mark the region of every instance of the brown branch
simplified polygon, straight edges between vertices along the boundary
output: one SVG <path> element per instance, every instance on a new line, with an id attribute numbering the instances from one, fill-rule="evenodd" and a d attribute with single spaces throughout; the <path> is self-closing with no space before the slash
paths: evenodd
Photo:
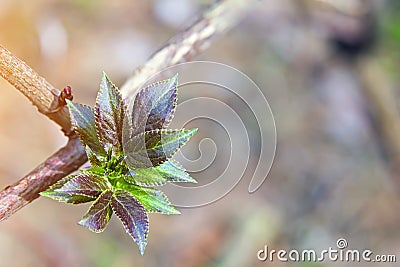
<path id="1" fill-rule="evenodd" d="M 22 179 L 12 185 L 5 188 L 0 194 L 0 220 L 4 220 L 33 200 L 37 198 L 39 193 L 78 168 L 87 160 L 84 149 L 79 140 L 76 136 L 70 138 L 66 146 L 60 149 L 43 163 L 37 167 Z"/>
<path id="2" fill-rule="evenodd" d="M 159 50 L 142 66 L 137 69 L 134 73 L 124 84 L 120 89 L 124 98 L 131 97 L 137 89 L 141 87 L 150 77 L 163 69 L 176 64 L 189 61 L 210 46 L 213 40 L 234 26 L 244 16 L 246 9 L 254 3 L 252 1 L 234 0 L 228 0 L 219 2 L 206 11 L 200 19 L 193 25 L 184 31 L 174 37 L 163 47 Z"/>
<path id="3" fill-rule="evenodd" d="M 61 126 L 63 131 L 68 134 L 69 134 L 71 128 L 70 123 L 69 114 L 67 108 L 62 106 L 59 100 L 62 93 L 43 78 L 23 61 L 15 56 L 6 49 L 0 46 L 0 76 L 2 77 L 22 93 L 37 107 L 39 111 L 47 116 Z"/>
<path id="4" fill-rule="evenodd" d="M 183 32 L 179 33 L 165 46 L 153 55 L 150 60 L 133 74 L 121 89 L 124 97 L 130 97 L 143 83 L 149 77 L 162 69 L 175 64 L 188 61 L 210 46 L 212 41 L 234 25 L 243 14 L 244 6 L 251 3 L 239 0 L 225 0 L 217 3 L 204 13 L 202 18 L 196 23 Z M 5 219 L 38 197 L 38 193 L 44 190 L 50 185 L 79 168 L 87 159 L 83 148 L 78 139 L 73 136 L 66 146 L 47 159 L 46 161 L 16 183 L 4 189 L 0 194 L 0 221 Z M 23 62 L 6 50 L 2 48 L 0 74 L 15 87 L 27 96 L 31 101 L 41 112 L 50 117 L 68 131 L 69 127 L 69 118 L 67 110 L 63 108 L 59 111 L 54 112 L 59 105 L 58 100 L 60 92 L 53 87 Z"/>
<path id="5" fill-rule="evenodd" d="M 364 84 L 363 88 L 368 102 L 370 104 L 374 114 L 376 123 L 375 127 L 382 140 L 382 145 L 386 153 L 388 163 L 392 174 L 398 187 L 400 187 L 400 181 L 399 177 L 400 171 L 400 115 L 396 100 L 395 93 L 391 84 L 387 82 L 389 80 L 386 74 L 376 62 L 368 58 L 358 63 L 358 69 Z"/>

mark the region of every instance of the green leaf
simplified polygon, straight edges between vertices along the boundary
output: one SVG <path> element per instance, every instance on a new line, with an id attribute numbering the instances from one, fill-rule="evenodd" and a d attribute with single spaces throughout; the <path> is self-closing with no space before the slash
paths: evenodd
<path id="1" fill-rule="evenodd" d="M 73 101 L 66 100 L 70 113 L 71 123 L 74 129 L 80 137 L 80 139 L 84 146 L 88 146 L 95 154 L 102 155 L 106 155 L 105 151 L 100 143 L 96 132 L 95 121 L 94 113 L 92 108 L 88 106 L 72 102 Z"/>
<path id="2" fill-rule="evenodd" d="M 89 202 L 94 200 L 97 198 L 92 196 L 79 194 L 73 194 L 69 192 L 60 191 L 61 188 L 70 181 L 77 177 L 79 175 L 71 175 L 62 179 L 53 185 L 48 188 L 47 190 L 40 193 L 41 196 L 49 197 L 50 198 L 56 200 L 60 202 L 64 202 L 74 204 L 79 204 Z"/>
<path id="3" fill-rule="evenodd" d="M 126 181 L 133 184 L 137 184 L 143 186 L 156 186 L 165 184 L 167 182 L 188 182 L 197 183 L 197 181 L 192 178 L 179 163 L 171 159 L 166 162 L 156 167 L 152 168 L 147 168 L 135 169 L 132 175 L 128 175 L 124 177 Z"/>
<path id="4" fill-rule="evenodd" d="M 139 247 L 140 252 L 143 256 L 147 243 L 147 237 L 149 229 L 148 218 L 147 212 L 137 199 L 136 199 L 128 192 L 124 190 L 118 190 L 114 192 L 114 196 L 111 201 L 112 208 L 115 213 L 119 218 L 123 224 L 126 231 L 133 239 L 137 243 Z"/>
<path id="5" fill-rule="evenodd" d="M 179 214 L 181 213 L 177 210 L 175 208 L 170 202 L 167 197 L 162 191 L 152 188 L 143 188 L 142 186 L 141 190 L 147 193 L 145 194 L 138 194 L 138 197 L 137 197 L 144 207 L 150 212 L 165 214 Z"/>
<path id="6" fill-rule="evenodd" d="M 183 167 L 176 161 L 172 159 L 157 167 L 158 171 L 169 181 L 167 182 L 184 182 L 197 183 L 197 181 L 189 175 Z"/>
<path id="7" fill-rule="evenodd" d="M 105 229 L 108 224 L 113 212 L 111 206 L 111 200 L 113 196 L 113 192 L 111 190 L 107 190 L 103 192 L 91 206 L 87 212 L 83 217 L 78 223 L 78 224 L 83 226 L 96 233 L 100 233 Z"/>
<path id="8" fill-rule="evenodd" d="M 178 150 L 181 147 L 193 136 L 197 129 L 187 130 L 169 130 L 165 129 L 161 130 L 156 130 L 148 131 L 135 136 L 124 145 L 124 152 L 127 157 L 126 162 L 129 168 L 133 169 L 140 168 L 148 168 L 155 167 L 163 163 L 172 157 Z"/>
<path id="9" fill-rule="evenodd" d="M 131 184 L 136 184 L 142 186 L 157 186 L 164 185 L 167 181 L 167 179 L 162 175 L 161 175 L 157 169 L 158 167 L 162 166 L 161 164 L 160 166 L 151 168 L 145 168 L 135 169 L 134 171 L 130 171 L 130 175 L 128 175 L 124 176 L 125 181 Z"/>
<path id="10" fill-rule="evenodd" d="M 96 167 L 101 165 L 101 162 L 97 155 L 91 150 L 89 146 L 86 146 L 85 148 L 88 159 L 91 165 L 91 166 Z"/>
<path id="11" fill-rule="evenodd" d="M 120 93 L 116 86 L 111 82 L 105 73 L 103 74 L 99 92 L 97 96 L 95 107 L 95 120 L 97 132 L 101 143 L 106 151 L 111 147 L 115 147 L 117 150 L 122 151 L 122 131 L 125 113 L 125 106 Z"/>
<path id="12" fill-rule="evenodd" d="M 178 77 L 177 73 L 174 77 L 151 85 L 139 91 L 135 98 L 132 115 L 132 128 L 133 126 L 132 136 L 134 136 L 145 131 L 150 131 L 152 130 L 166 128 L 172 119 L 177 105 L 177 93 Z"/>
<path id="13" fill-rule="evenodd" d="M 99 166 L 94 166 L 88 169 L 81 170 L 82 173 L 85 173 L 90 175 L 101 176 L 106 176 L 105 173 L 106 172 L 103 167 Z"/>
<path id="14" fill-rule="evenodd" d="M 127 184 L 120 186 L 132 194 L 143 206 L 147 211 L 156 213 L 167 214 L 180 214 L 180 212 L 173 207 L 169 201 L 167 196 L 162 192 L 156 189 L 152 188 L 148 188 L 140 187 L 135 185 Z"/>

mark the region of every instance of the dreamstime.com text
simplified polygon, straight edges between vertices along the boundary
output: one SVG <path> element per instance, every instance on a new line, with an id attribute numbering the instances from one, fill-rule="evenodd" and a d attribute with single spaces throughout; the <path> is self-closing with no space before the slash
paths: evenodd
<path id="1" fill-rule="evenodd" d="M 372 262 L 370 263 L 379 262 L 396 262 L 397 260 L 396 255 L 392 254 L 374 254 L 373 251 L 367 249 L 363 250 L 355 249 L 347 249 L 348 244 L 346 239 L 341 238 L 337 240 L 335 248 L 331 247 L 318 251 L 312 249 L 298 250 L 294 249 L 288 250 L 279 250 L 269 249 L 267 245 L 262 249 L 257 252 L 257 256 L 258 260 L 271 262 L 275 261 L 288 262 L 322 262 L 326 261 L 337 262 Z"/>

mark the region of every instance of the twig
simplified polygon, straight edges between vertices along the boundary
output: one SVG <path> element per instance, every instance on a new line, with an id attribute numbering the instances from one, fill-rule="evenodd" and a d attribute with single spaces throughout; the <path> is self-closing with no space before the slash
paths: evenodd
<path id="1" fill-rule="evenodd" d="M 177 34 L 171 41 L 152 56 L 149 61 L 136 71 L 127 81 L 121 89 L 125 98 L 131 96 L 147 78 L 164 68 L 178 63 L 188 61 L 210 46 L 212 41 L 234 25 L 243 16 L 244 6 L 249 6 L 252 2 L 237 0 L 225 0 L 217 3 L 204 13 L 202 18 L 196 23 L 183 32 Z M 38 193 L 65 176 L 78 169 L 87 159 L 82 146 L 76 137 L 71 137 L 66 146 L 47 159 L 46 161 L 16 183 L 5 188 L 0 194 L 0 221 L 5 219 L 38 197 Z M 67 133 L 70 129 L 68 112 L 64 107 L 57 111 L 60 92 L 42 78 L 28 66 L 5 49 L 2 48 L 0 72 L 3 77 L 30 99 L 33 104 L 37 106 L 40 111 L 62 126 Z"/>
<path id="2" fill-rule="evenodd" d="M 400 170 L 399 166 L 400 160 L 400 115 L 396 101 L 395 93 L 393 91 L 392 85 L 387 82 L 388 79 L 386 74 L 377 63 L 370 59 L 366 59 L 358 64 L 358 69 L 364 84 L 363 88 L 365 92 L 365 95 L 374 113 L 376 125 L 375 126 L 378 133 L 381 137 L 382 143 L 381 143 L 387 155 L 386 156 L 394 180 L 398 187 L 400 187 L 400 181 L 399 177 Z"/>
<path id="3" fill-rule="evenodd" d="M 243 17 L 246 10 L 254 3 L 253 1 L 233 0 L 228 0 L 224 1 L 220 1 L 203 14 L 202 18 L 189 28 L 172 38 L 163 48 L 158 51 L 142 66 L 137 69 L 134 73 L 124 84 L 121 88 L 121 92 L 124 98 L 131 97 L 137 89 L 141 87 L 146 81 L 150 77 L 163 69 L 176 64 L 189 61 L 197 55 L 208 48 L 214 39 L 235 25 Z"/>
<path id="4" fill-rule="evenodd" d="M 15 56 L 6 49 L 0 46 L 0 76 L 2 77 L 22 93 L 37 107 L 39 111 L 47 116 L 61 126 L 63 131 L 68 134 L 69 134 L 71 128 L 68 110 L 65 106 L 63 107 L 59 100 L 61 95 L 61 92 L 53 86 L 30 67 L 23 61 Z"/>
<path id="5" fill-rule="evenodd" d="M 4 220 L 33 200 L 37 198 L 39 193 L 78 168 L 87 160 L 84 149 L 79 140 L 76 136 L 70 138 L 66 146 L 60 149 L 43 163 L 37 167 L 22 179 L 12 185 L 5 188 L 0 194 L 0 220 Z"/>

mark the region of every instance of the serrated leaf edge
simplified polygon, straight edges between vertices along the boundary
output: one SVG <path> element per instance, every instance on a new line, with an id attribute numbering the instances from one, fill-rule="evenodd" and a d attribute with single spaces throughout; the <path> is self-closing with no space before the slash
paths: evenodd
<path id="1" fill-rule="evenodd" d="M 95 119 L 95 123 L 96 135 L 100 142 L 101 146 L 103 146 L 104 149 L 107 153 L 107 149 L 110 147 L 106 148 L 105 148 L 102 140 L 99 134 L 99 130 L 98 127 L 100 118 L 98 116 L 95 111 L 98 107 L 99 108 L 99 112 L 101 112 L 101 110 L 98 104 L 100 95 L 100 93 L 99 95 L 100 89 L 99 90 L 96 97 L 95 104 L 94 108 L 93 109 Z M 127 106 L 124 99 L 123 100 L 121 92 L 119 89 L 109 78 L 107 74 L 103 71 L 102 74 L 102 78 L 100 83 L 100 87 L 104 77 L 111 85 L 115 90 L 119 96 L 121 100 L 122 108 L 124 112 L 123 116 L 127 116 Z M 121 152 L 122 150 L 123 145 L 121 142 L 120 147 L 121 145 Z M 113 149 L 114 148 L 115 147 L 111 145 Z M 124 121 L 123 124 L 125 123 Z M 113 150 L 114 153 L 114 149 Z"/>
<path id="2" fill-rule="evenodd" d="M 96 197 L 91 196 L 84 194 L 79 193 L 75 194 L 67 193 L 62 192 L 53 190 L 54 191 L 47 192 L 47 190 L 42 192 L 41 191 L 40 195 L 57 201 L 61 203 L 71 204 L 73 205 L 77 205 L 87 203 L 96 200 Z M 65 201 L 58 199 L 55 198 L 49 195 L 46 194 L 49 193 L 62 193 L 72 198 L 74 196 L 79 196 L 91 198 L 92 199 L 84 202 L 71 202 Z"/>
<path id="3" fill-rule="evenodd" d="M 127 183 L 136 185 L 146 187 L 157 186 L 161 186 L 166 184 L 167 183 L 167 179 L 165 179 L 165 182 L 156 183 L 158 182 L 152 183 L 142 183 L 135 180 L 134 176 L 130 175 L 123 175 L 124 179 Z M 127 180 L 127 177 L 131 177 L 129 178 Z M 143 169 L 147 169 L 149 168 L 145 168 Z M 129 180 L 130 179 L 132 180 Z"/>
<path id="4" fill-rule="evenodd" d="M 171 83 L 172 80 L 176 80 L 176 90 L 174 93 L 173 110 L 172 108 L 171 112 L 168 117 L 165 121 L 161 129 L 166 129 L 174 117 L 175 112 L 177 107 L 178 97 L 178 91 L 179 87 L 178 80 L 178 73 L 177 73 L 172 77 L 159 81 L 153 83 L 141 89 L 136 96 L 142 93 L 147 93 L 144 91 L 148 90 L 152 90 L 152 88 L 162 84 L 165 83 Z M 131 134 L 130 138 L 132 138 L 144 132 L 139 132 L 135 134 L 134 130 Z M 160 95 L 158 99 L 160 99 L 169 91 L 167 90 Z M 151 107 L 154 108 L 154 107 L 155 106 Z"/>
<path id="5" fill-rule="evenodd" d="M 71 122 L 72 129 L 77 133 L 82 144 L 85 148 L 87 145 L 85 141 L 84 141 L 82 136 L 79 132 L 79 127 L 77 127 Z M 93 113 L 95 117 L 95 115 L 94 108 L 88 105 L 80 103 L 76 103 L 67 99 L 67 103 L 70 102 L 76 104 L 78 104 L 85 107 L 90 109 Z M 99 147 L 103 147 L 101 143 L 98 135 L 97 130 L 96 123 L 94 126 L 95 128 L 96 136 L 99 142 Z M 71 112 L 69 107 L 68 106 L 68 111 L 70 115 L 70 116 L 72 120 L 72 117 Z M 97 155 L 94 151 L 93 153 Z M 96 116 L 95 119 L 96 121 Z M 104 153 L 105 155 L 105 150 Z M 101 150 L 100 152 L 102 152 Z"/>
<path id="6" fill-rule="evenodd" d="M 162 128 L 160 129 L 166 129 L 174 117 L 177 106 L 178 98 L 178 91 L 179 87 L 178 78 L 178 73 L 176 73 L 173 77 L 163 80 L 159 82 L 154 83 L 147 87 L 147 88 L 154 87 L 163 83 L 171 83 L 172 80 L 176 80 L 176 85 L 175 87 L 176 89 L 174 93 L 173 110 L 172 108 L 171 112 L 168 117 L 164 123 Z M 159 98 L 160 99 L 169 91 L 165 91 Z"/>
<path id="7" fill-rule="evenodd" d="M 113 192 L 110 190 L 105 190 L 98 196 L 90 206 L 87 211 L 83 216 L 80 221 L 77 222 L 78 224 L 84 227 L 90 231 L 94 233 L 99 233 L 103 232 L 106 228 L 106 227 L 103 229 L 99 231 L 96 231 L 81 224 L 80 223 L 90 210 L 96 203 L 97 200 L 103 195 L 107 192 L 109 192 L 111 191 L 113 198 Z M 113 210 L 110 203 L 112 201 L 109 201 L 109 203 L 111 210 L 111 214 L 109 216 L 108 222 L 111 218 L 113 213 Z M 97 214 L 96 212 L 95 214 Z M 107 224 L 108 226 L 108 223 Z"/>
<path id="8" fill-rule="evenodd" d="M 133 138 L 138 136 L 141 135 L 145 135 L 146 133 L 150 134 L 153 133 L 157 133 L 161 132 L 170 133 L 176 132 L 179 134 L 185 131 L 193 131 L 193 134 L 184 142 L 180 143 L 180 144 L 173 152 L 170 156 L 166 157 L 166 159 L 162 161 L 156 166 L 149 167 L 147 168 L 152 168 L 157 167 L 168 161 L 185 145 L 197 131 L 198 129 L 199 128 L 194 128 L 189 130 L 187 129 L 156 129 L 148 131 L 143 132 L 133 137 Z M 127 164 L 128 169 L 134 171 L 134 169 L 130 169 L 129 166 L 129 164 Z M 164 144 L 165 143 L 162 143 L 162 147 Z"/>
<path id="9" fill-rule="evenodd" d="M 145 245 L 144 249 L 147 245 L 148 239 L 148 235 L 150 231 L 150 227 L 149 218 L 147 213 L 148 213 L 147 211 L 136 197 L 135 197 L 129 192 L 125 190 L 119 189 L 118 190 L 124 191 L 130 194 L 141 206 L 145 212 L 147 216 L 147 232 L 145 233 L 144 242 L 145 240 Z M 139 247 L 140 252 L 143 256 L 140 246 L 136 241 L 132 235 L 126 231 L 126 227 L 127 229 L 128 227 L 122 219 L 114 209 L 113 205 L 112 208 L 114 213 L 119 219 L 123 225 L 124 229 L 127 233 Z M 113 195 L 114 199 L 119 202 L 123 208 L 124 208 L 126 212 L 128 210 L 117 200 L 119 199 L 115 198 L 115 195 Z M 114 193 L 116 192 L 115 190 Z M 144 253 L 144 250 L 143 251 Z"/>
<path id="10" fill-rule="evenodd" d="M 191 176 L 188 172 L 186 168 L 183 167 L 181 163 L 171 158 L 169 161 L 170 162 L 175 165 L 188 175 L 192 180 L 193 181 L 172 181 L 167 179 L 167 182 L 174 183 L 192 183 L 196 184 L 199 182 Z"/>
<path id="11" fill-rule="evenodd" d="M 158 211 L 148 210 L 145 208 L 149 213 L 154 213 L 168 215 L 180 215 L 181 213 L 180 211 L 176 209 L 174 205 L 170 202 L 168 197 L 165 193 L 160 190 L 153 188 L 141 188 L 141 190 L 145 191 L 148 195 L 152 196 L 152 195 L 146 192 L 146 189 L 153 189 L 157 191 L 162 195 L 164 199 L 163 200 L 168 206 L 173 207 L 171 208 L 177 212 L 178 213 L 174 213 L 162 212 Z M 139 202 L 141 201 L 139 200 L 138 200 Z"/>

